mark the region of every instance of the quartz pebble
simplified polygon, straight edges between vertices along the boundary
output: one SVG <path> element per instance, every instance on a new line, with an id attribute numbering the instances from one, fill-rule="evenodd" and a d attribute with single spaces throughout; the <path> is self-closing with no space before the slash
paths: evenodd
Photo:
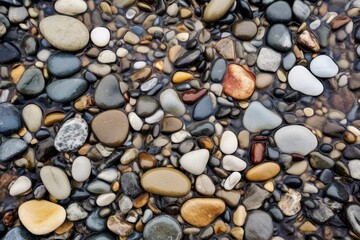
<path id="1" fill-rule="evenodd" d="M 245 161 L 235 156 L 231 155 L 225 155 L 223 159 L 222 160 L 222 165 L 225 170 L 232 171 L 242 171 L 245 169 L 247 165 Z"/>
<path id="2" fill-rule="evenodd" d="M 314 76 L 313 76 L 307 68 L 298 65 L 298 66 L 293 67 L 290 71 L 288 77 L 289 84 L 293 89 L 298 91 L 306 95 L 313 96 L 317 96 L 321 94 L 324 90 L 324 87 L 322 83 Z"/>
<path id="3" fill-rule="evenodd" d="M 109 43 L 110 37 L 110 32 L 107 28 L 103 27 L 97 27 L 92 30 L 90 35 L 91 39 L 91 40 L 96 46 L 100 47 L 104 47 Z"/>
<path id="4" fill-rule="evenodd" d="M 199 149 L 201 150 L 197 150 L 189 152 L 185 154 L 180 158 L 179 162 L 182 167 L 187 171 L 192 174 L 197 175 L 199 175 L 204 172 L 205 168 L 209 159 L 209 151 L 205 149 Z"/>
<path id="5" fill-rule="evenodd" d="M 259 68 L 260 69 L 264 71 L 274 72 L 279 68 L 281 61 L 281 54 L 269 48 L 264 47 L 262 48 L 261 48 L 257 58 L 257 65 Z"/>
<path id="6" fill-rule="evenodd" d="M 81 0 L 56 0 L 54 7 L 57 12 L 67 15 L 72 15 L 70 16 L 77 15 L 83 13 L 87 10 L 87 5 L 85 1 Z"/>
<path id="7" fill-rule="evenodd" d="M 74 118 L 65 122 L 61 127 L 55 138 L 54 145 L 57 150 L 65 152 L 74 150 L 82 146 L 86 140 L 88 135 L 88 126 L 85 120 L 81 118 Z"/>

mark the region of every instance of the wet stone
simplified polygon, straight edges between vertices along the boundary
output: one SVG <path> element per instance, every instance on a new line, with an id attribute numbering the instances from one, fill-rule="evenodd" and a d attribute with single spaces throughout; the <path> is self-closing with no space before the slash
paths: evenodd
<path id="1" fill-rule="evenodd" d="M 360 207 L 358 204 L 352 203 L 354 204 L 349 204 L 345 209 L 345 213 L 347 220 L 351 227 L 354 232 L 358 235 L 360 235 L 360 228 L 359 219 Z"/>
<path id="2" fill-rule="evenodd" d="M 22 125 L 20 112 L 19 111 L 15 106 L 9 103 L 1 103 L 0 106 L 0 133 L 6 135 L 16 132 L 20 129 Z"/>
<path id="3" fill-rule="evenodd" d="M 28 231 L 23 227 L 21 226 L 17 226 L 19 227 L 15 227 L 9 230 L 4 237 L 3 240 L 24 239 L 31 240 L 35 240 L 36 238 Z"/>
<path id="4" fill-rule="evenodd" d="M 159 106 L 159 105 L 158 101 L 154 98 L 150 96 L 146 95 L 141 95 L 137 101 L 136 110 L 137 115 L 140 117 L 148 117 L 152 115 L 158 110 Z"/>
<path id="5" fill-rule="evenodd" d="M 281 54 L 269 48 L 264 47 L 262 48 L 261 48 L 257 58 L 257 66 L 258 66 L 260 70 L 272 72 L 274 72 L 279 68 L 281 61 Z"/>
<path id="6" fill-rule="evenodd" d="M 61 127 L 55 138 L 54 145 L 57 150 L 61 152 L 65 152 L 74 150 L 82 146 L 85 142 L 87 138 L 88 134 L 88 126 L 85 120 L 81 118 L 74 118 L 65 122 Z"/>
<path id="7" fill-rule="evenodd" d="M 127 172 L 121 176 L 121 187 L 124 193 L 132 198 L 135 198 L 139 196 L 143 191 L 141 187 L 139 182 L 139 178 L 136 174 L 131 172 Z"/>
<path id="8" fill-rule="evenodd" d="M 299 212 L 301 209 L 301 202 L 300 204 L 301 198 L 301 193 L 293 190 L 294 189 L 290 189 L 286 194 L 282 196 L 281 200 L 279 201 L 278 206 L 286 216 L 292 216 Z"/>
<path id="9" fill-rule="evenodd" d="M 48 69 L 52 75 L 53 75 L 59 78 L 63 78 L 72 76 L 74 74 L 79 71 L 81 66 L 81 62 L 79 58 L 78 59 L 75 55 L 68 53 L 60 52 L 55 54 L 54 54 L 49 57 L 47 62 L 48 64 Z"/>
<path id="10" fill-rule="evenodd" d="M 334 160 L 318 152 L 312 152 L 311 154 L 310 152 L 310 157 L 309 161 L 311 166 L 316 169 L 327 169 L 332 168 L 335 164 Z"/>
<path id="11" fill-rule="evenodd" d="M 103 231 L 106 229 L 106 220 L 108 219 L 100 217 L 99 214 L 100 209 L 99 208 L 95 210 L 86 218 L 85 224 L 90 230 L 98 232 Z"/>
<path id="12" fill-rule="evenodd" d="M 336 182 L 331 182 L 327 187 L 324 192 L 324 196 L 330 197 L 329 198 L 342 203 L 346 203 L 347 202 L 349 198 L 349 194 L 343 184 Z"/>
<path id="13" fill-rule="evenodd" d="M 65 172 L 61 169 L 57 167 L 51 166 L 46 166 L 41 169 L 40 174 L 41 179 L 47 191 L 55 198 L 61 200 L 65 199 L 70 196 L 71 189 L 69 180 Z"/>
<path id="14" fill-rule="evenodd" d="M 9 140 L 5 140 L 0 146 L 0 162 L 3 163 L 7 163 L 13 160 L 20 155 L 25 152 L 27 148 L 28 148 L 27 143 L 20 139 L 7 139 Z"/>
<path id="15" fill-rule="evenodd" d="M 195 106 L 194 108 L 193 115 L 194 120 L 199 121 L 203 120 L 209 117 L 214 112 L 216 105 L 216 100 L 214 96 L 212 95 L 207 95 L 201 99 Z"/>
<path id="16" fill-rule="evenodd" d="M 249 20 L 239 20 L 241 21 L 237 21 L 232 24 L 231 29 L 234 36 L 240 40 L 247 41 L 251 40 L 252 39 L 256 36 L 257 32 L 257 27 L 255 23 L 253 21 Z"/>
<path id="17" fill-rule="evenodd" d="M 223 0 L 225 1 L 217 0 L 211 0 L 209 4 L 206 7 L 204 11 L 204 21 L 209 23 L 218 21 L 218 20 L 222 18 L 231 7 L 233 5 L 234 1 L 235 0 Z"/>
<path id="18" fill-rule="evenodd" d="M 270 197 L 270 193 L 264 189 L 255 184 L 251 184 L 246 190 L 245 194 L 242 199 L 242 202 L 245 207 L 247 211 L 256 209 L 260 208 L 265 200 L 266 199 Z"/>
<path id="19" fill-rule="evenodd" d="M 0 45 L 0 63 L 3 64 L 9 63 L 13 63 L 20 60 L 21 56 L 21 53 L 17 46 L 16 46 L 12 43 L 6 42 Z"/>
<path id="20" fill-rule="evenodd" d="M 78 78 L 73 78 L 75 79 L 67 79 L 57 80 L 52 82 L 47 86 L 46 91 L 47 94 L 50 99 L 56 102 L 61 103 L 71 102 L 80 96 L 87 90 L 88 86 L 86 80 Z"/>
<path id="21" fill-rule="evenodd" d="M 309 16 L 311 12 L 310 6 L 304 2 L 299 0 L 295 0 L 292 6 L 292 10 L 295 18 L 300 22 L 305 22 Z"/>
<path id="22" fill-rule="evenodd" d="M 178 57 L 174 63 L 174 66 L 178 68 L 186 68 L 190 66 L 192 66 L 198 63 L 200 59 L 201 53 L 201 51 L 197 49 L 195 50 L 187 51 L 179 57 Z"/>
<path id="23" fill-rule="evenodd" d="M 292 15 L 292 11 L 290 6 L 287 2 L 283 1 L 278 1 L 268 6 L 265 12 L 265 13 L 267 20 L 273 23 L 288 23 L 291 21 Z"/>
<path id="24" fill-rule="evenodd" d="M 250 98 L 253 93 L 255 89 L 255 83 L 256 79 L 255 75 L 244 67 L 236 64 L 230 64 L 227 69 L 223 82 L 224 92 L 225 94 L 234 98 L 238 100 L 244 100 Z"/>
<path id="25" fill-rule="evenodd" d="M 44 90 L 45 86 L 45 81 L 41 71 L 39 69 L 35 68 L 28 68 L 21 77 L 16 86 L 17 91 L 24 95 L 31 96 L 36 96 L 38 95 Z"/>
<path id="26" fill-rule="evenodd" d="M 210 73 L 211 79 L 212 81 L 218 83 L 222 81 L 226 71 L 227 65 L 226 61 L 221 58 L 219 58 L 214 61 L 214 62 L 211 69 L 211 75 Z"/>
<path id="27" fill-rule="evenodd" d="M 283 52 L 288 52 L 292 47 L 292 39 L 291 34 L 286 26 L 282 24 L 274 24 L 268 29 L 266 37 L 266 41 L 268 45 L 276 51 Z"/>
<path id="28" fill-rule="evenodd" d="M 178 222 L 173 218 L 169 216 L 163 215 L 161 215 L 149 221 L 145 226 L 143 234 L 144 239 L 147 240 L 165 239 L 168 238 L 176 240 L 178 240 L 182 239 L 182 231 L 180 226 Z"/>
<path id="29" fill-rule="evenodd" d="M 101 79 L 95 91 L 94 95 L 94 99 L 97 106 L 102 109 L 111 109 L 118 108 L 124 105 L 125 101 L 122 95 L 120 88 L 119 82 L 115 76 L 113 75 L 108 75 Z"/>

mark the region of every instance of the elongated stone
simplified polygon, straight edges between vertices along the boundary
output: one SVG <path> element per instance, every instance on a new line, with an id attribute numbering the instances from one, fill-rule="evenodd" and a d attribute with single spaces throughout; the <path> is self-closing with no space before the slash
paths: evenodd
<path id="1" fill-rule="evenodd" d="M 245 175 L 246 179 L 250 181 L 260 182 L 268 180 L 276 176 L 280 171 L 280 167 L 278 164 L 271 162 L 267 162 L 260 164 L 253 167 L 248 170 Z"/>

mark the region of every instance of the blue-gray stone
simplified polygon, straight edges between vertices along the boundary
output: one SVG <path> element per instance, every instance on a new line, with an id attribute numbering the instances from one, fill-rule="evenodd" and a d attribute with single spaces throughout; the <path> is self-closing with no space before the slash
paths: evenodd
<path id="1" fill-rule="evenodd" d="M 12 160 L 14 160 L 14 158 L 20 155 L 26 151 L 28 146 L 27 147 L 27 143 L 21 139 L 7 139 L 9 140 L 5 140 L 0 146 L 0 162 L 2 163 L 6 163 Z"/>
<path id="2" fill-rule="evenodd" d="M 21 115 L 18 109 L 13 105 L 9 103 L 1 103 L 0 106 L 0 134 L 3 134 L 8 135 L 12 133 L 16 132 L 21 128 L 22 124 L 21 119 Z"/>
<path id="3" fill-rule="evenodd" d="M 275 50 L 281 52 L 288 52 L 292 47 L 292 40 L 290 31 L 288 29 L 285 25 L 281 24 L 274 24 L 268 29 L 266 37 L 266 44 Z"/>
<path id="4" fill-rule="evenodd" d="M 310 6 L 304 2 L 300 0 L 295 0 L 292 7 L 292 10 L 295 17 L 300 23 L 305 22 L 310 15 L 311 11 Z"/>
<path id="5" fill-rule="evenodd" d="M 295 65 L 296 61 L 296 57 L 294 53 L 292 52 L 288 52 L 290 53 L 286 54 L 282 61 L 283 68 L 287 71 L 289 70 Z"/>
<path id="6" fill-rule="evenodd" d="M 23 74 L 18 82 L 16 86 L 17 91 L 24 95 L 31 96 L 36 96 L 38 95 L 44 90 L 45 86 L 45 81 L 42 73 L 40 69 L 36 68 L 28 68 Z"/>
<path id="7" fill-rule="evenodd" d="M 191 135 L 195 137 L 206 136 L 210 137 L 214 135 L 215 131 L 215 128 L 213 124 L 207 121 L 202 121 L 200 122 L 195 122 L 188 126 L 188 129 Z"/>
<path id="8" fill-rule="evenodd" d="M 349 198 L 349 194 L 346 189 L 343 185 L 337 182 L 331 182 L 326 188 L 324 192 L 324 195 L 334 200 L 342 203 L 346 203 L 347 202 Z"/>
<path id="9" fill-rule="evenodd" d="M 81 67 L 81 62 L 79 58 L 72 54 L 71 53 L 59 52 L 49 57 L 48 62 L 48 68 L 51 74 L 59 78 L 63 78 L 71 76 L 75 73 L 79 71 Z"/>
<path id="10" fill-rule="evenodd" d="M 100 232 L 102 233 L 92 234 L 92 235 L 85 238 L 85 240 L 116 240 L 117 238 L 112 234 L 108 232 Z"/>
<path id="11" fill-rule="evenodd" d="M 345 209 L 345 213 L 347 220 L 350 225 L 352 230 L 356 233 L 356 235 L 360 236 L 360 205 L 359 205 L 355 203 L 348 205 Z"/>
<path id="12" fill-rule="evenodd" d="M 98 232 L 104 231 L 106 229 L 106 225 L 107 219 L 105 218 L 100 217 L 99 214 L 100 208 L 99 208 L 95 210 L 86 218 L 85 224 L 87 228 L 93 231 Z"/>
<path id="13" fill-rule="evenodd" d="M 139 176 L 132 172 L 127 172 L 122 175 L 120 180 L 121 184 L 121 188 L 124 194 L 132 198 L 135 198 L 139 196 L 143 191 L 140 185 L 139 180 Z"/>
<path id="14" fill-rule="evenodd" d="M 87 89 L 88 88 L 87 81 L 83 79 L 75 78 L 73 79 L 66 79 L 58 80 L 54 81 L 47 86 L 46 91 L 49 98 L 54 101 L 59 103 L 63 103 L 70 102 L 81 96 Z"/>
<path id="15" fill-rule="evenodd" d="M 227 64 L 225 60 L 221 58 L 219 58 L 215 60 L 212 66 L 210 76 L 212 81 L 218 83 L 222 81 L 224 76 L 227 69 Z"/>
<path id="16" fill-rule="evenodd" d="M 108 75 L 101 79 L 95 90 L 94 99 L 97 106 L 102 109 L 111 109 L 118 108 L 122 107 L 125 103 L 125 101 L 120 90 L 120 87 L 119 82 L 115 76 L 113 75 Z"/>
<path id="17" fill-rule="evenodd" d="M 178 222 L 173 218 L 169 216 L 165 215 L 161 215 L 149 221 L 145 226 L 143 234 L 144 240 L 152 240 L 167 239 L 178 240 L 182 239 L 182 230 Z"/>
<path id="18" fill-rule="evenodd" d="M 136 106 L 136 112 L 138 116 L 146 118 L 152 115 L 158 110 L 159 106 L 159 105 L 158 101 L 154 98 L 150 96 L 146 95 L 142 95 L 138 98 Z"/>
<path id="19" fill-rule="evenodd" d="M 35 240 L 36 238 L 29 232 L 23 227 L 19 226 L 21 227 L 15 227 L 9 230 L 2 240 Z"/>
<path id="20" fill-rule="evenodd" d="M 210 95 L 206 95 L 195 105 L 193 113 L 193 118 L 198 121 L 206 119 L 210 116 L 211 116 L 215 109 L 216 105 L 216 101 L 213 101 L 213 100 Z"/>
<path id="21" fill-rule="evenodd" d="M 287 2 L 283 1 L 277 1 L 268 6 L 265 12 L 265 15 L 268 21 L 272 23 L 288 23 L 291 21 L 292 17 L 292 10 L 290 6 Z"/>
<path id="22" fill-rule="evenodd" d="M 254 210 L 248 214 L 246 223 L 244 229 L 245 235 L 245 239 L 250 240 L 259 240 L 257 239 L 269 240 L 273 235 L 273 221 L 270 215 L 266 212 L 259 210 Z"/>
<path id="23" fill-rule="evenodd" d="M 16 47 L 13 43 L 5 42 L 5 43 L 0 45 L 0 64 L 9 63 L 11 63 L 19 61 L 21 57 L 21 53 L 17 46 Z"/>

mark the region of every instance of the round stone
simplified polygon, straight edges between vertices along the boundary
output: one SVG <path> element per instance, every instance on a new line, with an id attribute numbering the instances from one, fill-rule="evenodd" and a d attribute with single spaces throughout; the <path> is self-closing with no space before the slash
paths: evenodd
<path id="1" fill-rule="evenodd" d="M 174 240 L 178 240 L 182 239 L 182 230 L 178 222 L 173 218 L 169 216 L 165 215 L 161 215 L 151 220 L 145 225 L 143 233 L 144 240 L 170 239 Z"/>
<path id="2" fill-rule="evenodd" d="M 349 160 L 348 166 L 350 171 L 351 177 L 355 179 L 360 180 L 360 160 L 351 160 L 350 162 Z"/>
<path id="3" fill-rule="evenodd" d="M 124 144 L 128 136 L 129 130 L 129 122 L 127 117 L 122 111 L 116 110 L 108 110 L 97 115 L 93 120 L 91 124 L 92 130 L 100 142 L 110 147 L 118 147 Z"/>
<path id="4" fill-rule="evenodd" d="M 56 229 L 64 222 L 66 218 L 66 214 L 65 209 L 61 206 L 45 200 L 30 200 L 20 205 L 18 212 L 19 218 L 21 222 L 26 228 L 28 230 L 32 233 L 36 235 L 44 235 L 50 233 Z"/>
<path id="5" fill-rule="evenodd" d="M 251 212 L 250 212 L 247 217 L 246 222 L 244 229 L 245 233 L 245 239 L 250 240 L 259 240 L 257 239 L 269 240 L 273 235 L 274 228 L 273 223 L 271 216 L 267 213 L 263 211 L 259 210 L 255 210 Z"/>
<path id="6" fill-rule="evenodd" d="M 176 197 L 182 197 L 186 195 L 190 192 L 191 186 L 190 181 L 186 175 L 179 171 L 171 168 L 161 167 L 162 168 L 157 168 L 146 171 L 141 177 L 141 184 L 144 189 L 148 192 L 159 195 L 163 196 Z"/>
<path id="7" fill-rule="evenodd" d="M 277 163 L 271 162 L 267 162 L 254 166 L 248 170 L 247 171 L 245 175 L 246 179 L 253 182 L 260 182 L 268 180 L 276 176 L 280 171 L 280 167 Z"/>
<path id="8" fill-rule="evenodd" d="M 299 125 L 293 125 L 287 126 L 281 128 L 275 133 L 274 138 L 275 141 L 280 150 L 285 153 L 297 153 L 305 156 L 316 148 L 318 143 L 316 136 L 307 128 L 303 126 Z"/>
<path id="9" fill-rule="evenodd" d="M 91 40 L 96 46 L 100 47 L 104 47 L 109 43 L 110 39 L 110 32 L 107 28 L 103 27 L 95 27 L 91 32 Z"/>
<path id="10" fill-rule="evenodd" d="M 274 23 L 288 23 L 291 21 L 292 17 L 292 11 L 290 6 L 287 2 L 283 1 L 277 1 L 273 3 L 268 7 L 267 8 L 265 12 L 265 15 L 268 21 Z"/>
<path id="11" fill-rule="evenodd" d="M 88 134 L 88 126 L 85 120 L 81 118 L 72 118 L 65 122 L 61 127 L 55 138 L 54 145 L 57 150 L 61 152 L 66 152 L 71 151 L 77 149 L 82 146 L 85 142 L 87 138 Z"/>
<path id="12" fill-rule="evenodd" d="M 215 192 L 215 186 L 213 182 L 210 177 L 205 174 L 201 174 L 196 178 L 195 187 L 196 191 L 201 194 L 207 196 L 213 196 L 213 195 Z"/>
<path id="13" fill-rule="evenodd" d="M 231 27 L 231 30 L 234 36 L 240 40 L 244 41 L 248 41 L 252 39 L 256 36 L 257 32 L 257 27 L 255 23 L 253 21 L 249 20 L 240 20 L 234 22 Z"/>
<path id="14" fill-rule="evenodd" d="M 230 64 L 227 69 L 223 82 L 224 93 L 229 96 L 237 100 L 245 100 L 251 97 L 255 89 L 255 84 L 256 78 L 254 74 L 248 70 L 241 66 L 236 64 Z"/>
<path id="15" fill-rule="evenodd" d="M 91 170 L 92 166 L 90 161 L 87 157 L 83 156 L 78 156 L 74 161 L 71 168 L 71 172 L 73 179 L 79 182 L 83 182 L 87 180 L 91 174 Z"/>
<path id="16" fill-rule="evenodd" d="M 15 106 L 10 103 L 0 103 L 0 134 L 8 135 L 12 133 L 16 132 L 20 129 L 22 125 L 20 112 L 19 111 Z"/>
<path id="17" fill-rule="evenodd" d="M 271 48 L 264 47 L 260 49 L 256 62 L 259 69 L 263 71 L 272 72 L 276 72 L 280 65 L 282 59 L 281 54 L 271 49 Z"/>
<path id="18" fill-rule="evenodd" d="M 289 84 L 293 89 L 302 93 L 306 95 L 312 96 L 316 96 L 320 95 L 324 91 L 324 87 L 322 83 L 314 76 L 312 74 L 308 69 L 302 66 L 298 65 L 291 69 L 288 75 L 288 80 Z"/>
<path id="19" fill-rule="evenodd" d="M 34 104 L 29 104 L 25 106 L 22 111 L 22 116 L 24 121 L 27 128 L 30 132 L 35 132 L 39 130 L 41 126 L 42 122 L 43 114 L 41 109 L 38 105 Z"/>
<path id="20" fill-rule="evenodd" d="M 235 0 L 211 0 L 209 4 L 206 7 L 204 11 L 204 21 L 209 23 L 218 21 L 220 19 L 224 16 L 231 7 L 233 4 Z"/>
<path id="21" fill-rule="evenodd" d="M 231 131 L 225 131 L 222 135 L 220 141 L 220 149 L 223 153 L 227 154 L 231 154 L 233 153 L 237 150 L 238 146 L 238 141 L 236 135 Z"/>
<path id="22" fill-rule="evenodd" d="M 48 69 L 52 75 L 53 75 L 59 78 L 69 77 L 71 76 L 80 70 L 81 66 L 81 62 L 79 58 L 72 54 L 70 53 L 60 52 L 50 56 L 47 61 L 48 63 Z"/>
<path id="23" fill-rule="evenodd" d="M 80 21 L 74 18 L 66 16 L 58 15 L 52 15 L 41 20 L 40 25 L 40 30 L 43 35 L 50 44 L 55 47 L 61 50 L 66 51 L 77 51 L 82 49 L 88 44 L 89 40 L 89 32 L 85 25 Z M 62 35 L 64 37 L 58 37 Z"/>
<path id="24" fill-rule="evenodd" d="M 205 169 L 207 165 L 207 163 L 209 159 L 209 151 L 205 149 L 201 149 L 199 150 L 195 150 L 187 153 L 182 156 L 179 161 L 180 165 L 187 171 L 195 175 L 199 175 L 204 172 Z"/>
<path id="25" fill-rule="evenodd" d="M 145 117 L 143 118 L 149 117 L 155 113 L 158 109 L 159 108 L 159 104 L 157 100 L 154 98 L 150 96 L 146 95 L 142 95 L 138 98 L 136 106 L 136 114 L 140 117 Z"/>
<path id="26" fill-rule="evenodd" d="M 310 64 L 310 69 L 313 74 L 318 77 L 323 78 L 330 78 L 336 76 L 339 70 L 339 68 L 332 58 L 326 55 L 319 55 L 312 60 Z"/>
<path id="27" fill-rule="evenodd" d="M 120 85 L 118 79 L 113 75 L 108 75 L 104 77 L 100 80 L 100 81 L 96 88 L 94 95 L 94 99 L 97 106 L 102 109 L 112 109 L 122 107 L 125 103 L 125 101 L 123 97 L 120 89 Z"/>
<path id="28" fill-rule="evenodd" d="M 15 157 L 17 157 L 26 151 L 28 147 L 26 142 L 21 139 L 8 139 L 4 141 L 3 141 L 1 145 L 0 146 L 0 163 L 6 163 L 11 161 L 14 160 Z"/>
<path id="29" fill-rule="evenodd" d="M 232 171 L 242 171 L 245 169 L 247 165 L 245 161 L 235 156 L 231 155 L 225 155 L 223 159 L 222 160 L 222 165 L 225 170 Z"/>
<path id="30" fill-rule="evenodd" d="M 182 217 L 185 221 L 193 226 L 198 227 L 204 227 L 210 224 L 221 214 L 225 211 L 225 203 L 221 199 L 213 198 L 193 198 L 186 201 L 182 206 L 180 211 Z"/>
<path id="31" fill-rule="evenodd" d="M 50 194 L 57 199 L 62 200 L 67 198 L 70 196 L 71 190 L 70 183 L 66 174 L 63 170 L 57 167 L 51 166 L 44 166 L 40 171 L 40 177 L 45 187 Z"/>
<path id="32" fill-rule="evenodd" d="M 160 95 L 160 102 L 161 106 L 164 111 L 172 114 L 176 116 L 179 116 L 183 115 L 186 111 L 186 109 L 183 103 L 180 99 L 177 92 L 175 90 L 171 89 L 165 89 Z"/>
<path id="33" fill-rule="evenodd" d="M 83 13 L 87 10 L 87 5 L 85 1 L 81 0 L 57 0 L 54 5 L 55 10 L 60 13 L 67 15 L 72 15 L 70 16 L 77 15 Z"/>

